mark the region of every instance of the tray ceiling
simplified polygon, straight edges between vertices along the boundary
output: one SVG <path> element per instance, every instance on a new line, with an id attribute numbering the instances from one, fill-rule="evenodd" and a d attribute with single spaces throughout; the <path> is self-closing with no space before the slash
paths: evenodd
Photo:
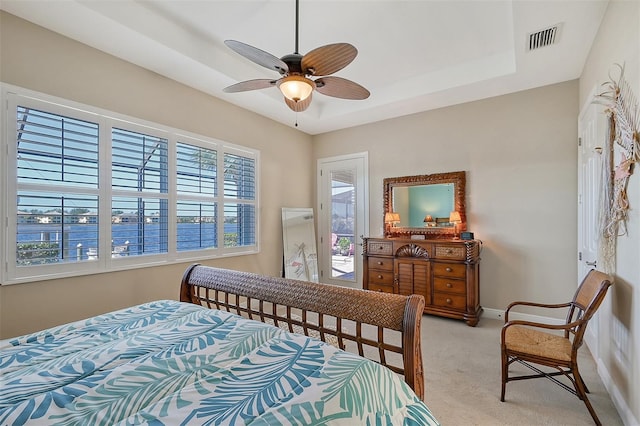
<path id="1" fill-rule="evenodd" d="M 509 1 L 353 1 L 301 0 L 300 5 L 300 54 L 334 42 L 349 42 L 358 49 L 358 56 L 349 66 L 334 75 L 358 82 L 371 91 L 371 97 L 363 101 L 335 99 L 316 93 L 309 109 L 297 115 L 286 106 L 277 88 L 241 93 L 222 93 L 223 88 L 236 82 L 257 78 L 276 78 L 278 74 L 254 64 L 227 48 L 223 43 L 227 38 L 241 41 L 281 57 L 294 51 L 295 2 L 291 0 L 240 1 L 166 0 L 142 1 L 2 0 L 0 8 L 12 14 L 234 104 L 293 127 L 297 119 L 299 131 L 316 134 L 579 78 L 608 2 L 595 0 Z M 557 26 L 552 44 L 530 50 L 530 35 Z"/>

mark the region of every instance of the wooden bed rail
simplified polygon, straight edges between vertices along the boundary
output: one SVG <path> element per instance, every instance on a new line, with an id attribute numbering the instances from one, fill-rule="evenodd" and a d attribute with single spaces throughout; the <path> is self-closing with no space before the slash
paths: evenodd
<path id="1" fill-rule="evenodd" d="M 269 277 L 247 272 L 216 268 L 195 264 L 188 267 L 181 282 L 180 300 L 212 308 L 229 311 L 252 319 L 273 324 L 289 331 L 317 338 L 345 350 L 352 351 L 386 366 L 401 375 L 421 400 L 424 396 L 424 384 L 420 335 L 421 320 L 425 301 L 422 296 L 415 295 L 407 296 L 363 290 L 276 277 Z"/>

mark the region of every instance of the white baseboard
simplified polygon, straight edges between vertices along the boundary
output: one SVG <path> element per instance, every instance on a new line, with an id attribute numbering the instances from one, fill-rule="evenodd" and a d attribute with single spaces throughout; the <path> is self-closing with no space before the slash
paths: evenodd
<path id="1" fill-rule="evenodd" d="M 511 311 L 509 315 L 509 320 L 522 320 L 535 322 L 539 322 L 551 324 L 563 324 L 564 320 L 548 317 L 543 316 L 520 313 Z M 492 319 L 496 319 L 504 321 L 504 310 L 495 309 L 489 308 L 483 308 L 483 317 Z"/>
<path id="2" fill-rule="evenodd" d="M 629 406 L 628 406 L 619 389 L 613 381 L 605 364 L 599 359 L 597 362 L 597 368 L 598 374 L 603 382 L 611 398 L 613 403 L 621 418 L 625 426 L 635 426 L 640 425 L 640 421 L 635 417 Z"/>

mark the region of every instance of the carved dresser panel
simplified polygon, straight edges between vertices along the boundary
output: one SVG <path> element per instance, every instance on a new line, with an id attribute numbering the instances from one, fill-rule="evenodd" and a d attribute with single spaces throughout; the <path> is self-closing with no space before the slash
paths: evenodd
<path id="1" fill-rule="evenodd" d="M 369 290 L 403 294 L 419 294 L 425 298 L 425 313 L 463 320 L 470 326 L 476 326 L 482 310 L 479 299 L 479 282 L 480 242 L 472 240 L 418 240 L 399 238 L 364 238 L 363 250 L 364 262 L 364 288 Z"/>

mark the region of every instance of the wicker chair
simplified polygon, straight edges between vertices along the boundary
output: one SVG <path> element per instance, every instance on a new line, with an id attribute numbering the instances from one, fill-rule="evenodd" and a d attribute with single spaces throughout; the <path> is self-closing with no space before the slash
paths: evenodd
<path id="1" fill-rule="evenodd" d="M 589 391 L 579 373 L 577 359 L 577 352 L 583 342 L 584 333 L 588 323 L 602 302 L 611 283 L 609 276 L 596 270 L 591 270 L 579 286 L 571 302 L 559 304 L 545 304 L 529 302 L 515 302 L 510 304 L 505 311 L 505 322 L 501 334 L 502 374 L 502 386 L 501 399 L 504 403 L 506 383 L 511 381 L 545 377 L 572 393 L 584 402 L 595 423 L 601 424 L 593 408 L 586 395 Z M 530 306 L 544 308 L 567 308 L 566 324 L 556 325 L 517 320 L 509 321 L 509 312 L 515 306 Z M 509 366 L 516 361 L 533 370 L 536 374 L 509 377 Z M 573 389 L 553 376 L 566 376 L 571 382 Z M 531 364 L 550 367 L 559 371 L 547 372 Z M 561 335 L 539 330 L 562 331 Z"/>

